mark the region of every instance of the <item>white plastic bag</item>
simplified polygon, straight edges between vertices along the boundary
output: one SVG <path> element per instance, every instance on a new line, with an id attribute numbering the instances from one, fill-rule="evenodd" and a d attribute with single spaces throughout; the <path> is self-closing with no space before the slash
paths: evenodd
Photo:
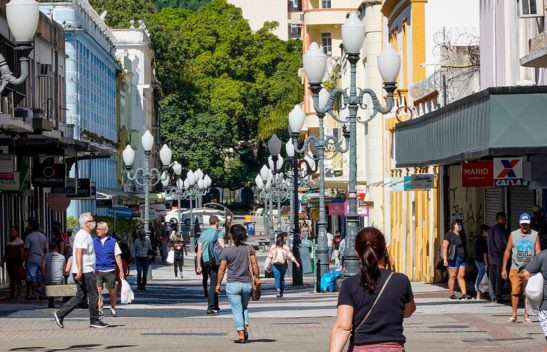
<path id="1" fill-rule="evenodd" d="M 172 249 L 170 250 L 169 250 L 166 260 L 167 263 L 169 264 L 173 264 L 174 262 L 174 250 Z"/>
<path id="2" fill-rule="evenodd" d="M 542 273 L 537 273 L 532 276 L 528 281 L 526 287 L 526 304 L 528 312 L 534 315 L 537 315 L 543 300 L 544 292 L 544 279 Z"/>
<path id="3" fill-rule="evenodd" d="M 134 294 L 128 282 L 124 279 L 123 281 L 122 279 L 121 298 L 121 303 L 124 304 L 130 304 L 134 298 Z"/>
<path id="4" fill-rule="evenodd" d="M 479 284 L 479 291 L 483 293 L 485 293 L 489 292 L 489 279 L 488 274 L 485 274 L 480 283 Z"/>

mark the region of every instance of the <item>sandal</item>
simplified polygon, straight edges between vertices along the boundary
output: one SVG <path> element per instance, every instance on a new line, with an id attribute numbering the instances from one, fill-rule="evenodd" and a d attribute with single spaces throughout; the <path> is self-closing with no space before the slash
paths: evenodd
<path id="1" fill-rule="evenodd" d="M 524 321 L 525 324 L 532 323 L 532 320 L 529 318 L 525 318 Z"/>
<path id="2" fill-rule="evenodd" d="M 240 338 L 235 340 L 232 342 L 239 344 L 245 344 L 245 340 L 244 338 Z"/>
<path id="3" fill-rule="evenodd" d="M 511 317 L 507 320 L 510 322 L 515 323 L 517 322 L 517 318 L 515 317 Z"/>

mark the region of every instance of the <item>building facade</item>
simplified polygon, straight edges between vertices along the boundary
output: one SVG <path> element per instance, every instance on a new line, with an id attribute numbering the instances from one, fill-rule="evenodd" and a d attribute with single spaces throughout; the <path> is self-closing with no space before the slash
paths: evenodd
<path id="1" fill-rule="evenodd" d="M 400 165 L 398 158 L 399 144 L 393 139 L 398 123 L 415 119 L 478 90 L 478 60 L 473 61 L 468 57 L 478 49 L 479 6 L 473 1 L 448 2 L 440 0 L 419 1 L 397 0 L 386 0 L 382 6 L 382 12 L 385 17 L 384 42 L 393 46 L 403 56 L 396 94 L 396 106 L 392 113 L 385 115 L 384 147 L 385 151 L 384 177 L 385 207 L 385 230 L 392 255 L 398 269 L 407 274 L 412 280 L 434 281 L 436 273 L 435 269 L 443 236 L 447 229 L 441 216 L 443 172 L 437 165 Z M 421 175 L 432 181 L 428 187 L 414 186 L 412 181 Z"/>
<path id="2" fill-rule="evenodd" d="M 424 113 L 415 118 L 395 124 L 395 166 L 406 169 L 419 168 L 438 170 L 436 181 L 439 202 L 438 221 L 441 234 L 447 231 L 451 221 L 460 219 L 463 223 L 468 240 L 468 257 L 473 258 L 473 242 L 481 224 L 494 225 L 496 212 L 505 211 L 508 215 L 508 228 L 513 231 L 517 226 L 520 213 L 534 211 L 535 206 L 543 202 L 544 196 L 547 137 L 533 126 L 540 125 L 544 115 L 546 99 L 542 68 L 526 68 L 521 65 L 534 62 L 533 53 L 528 52 L 527 43 L 541 33 L 533 17 L 521 16 L 519 7 L 531 1 L 512 2 L 514 1 L 480 1 L 480 9 L 471 11 L 469 6 L 463 6 L 466 16 L 476 13 L 480 13 L 480 91 L 468 91 L 469 95 L 452 100 L 450 94 L 443 93 L 451 86 L 442 84 L 437 98 L 429 98 L 429 104 L 419 104 L 428 100 L 427 94 L 413 102 Z M 472 55 L 460 56 L 461 61 L 454 65 L 466 75 L 466 66 L 472 65 L 477 61 Z M 443 66 L 451 66 L 450 62 L 444 62 Z M 435 250 L 441 245 L 435 243 Z M 545 8 L 543 4 L 536 9 Z M 435 261 L 429 261 L 433 267 Z"/>
<path id="3" fill-rule="evenodd" d="M 138 184 L 128 184 L 127 180 L 122 179 L 123 169 L 121 154 L 126 145 L 130 144 L 136 152 L 134 167 L 139 168 L 144 167 L 145 157 L 141 142 L 141 137 L 147 129 L 154 137 L 157 148 L 153 149 L 151 165 L 158 167 L 160 145 L 161 141 L 159 128 L 160 124 L 159 109 L 160 92 L 155 70 L 155 61 L 148 31 L 145 24 L 141 21 L 137 24 L 131 20 L 128 29 L 112 29 L 116 51 L 116 56 L 121 65 L 122 71 L 120 79 L 120 86 L 118 124 L 119 128 L 118 169 L 118 185 L 126 185 L 127 191 L 140 191 Z"/>
<path id="4" fill-rule="evenodd" d="M 117 76 L 119 65 L 115 58 L 114 38 L 111 31 L 87 0 L 74 0 L 70 2 L 54 2 L 41 4 L 41 11 L 49 15 L 64 27 L 66 39 L 65 45 L 68 57 L 66 70 L 67 80 L 66 90 L 67 102 L 67 123 L 73 126 L 74 138 L 108 151 L 112 157 L 93 155 L 86 160 L 80 160 L 73 167 L 69 176 L 75 180 L 88 180 L 83 184 L 73 181 L 80 186 L 90 188 L 89 196 L 73 199 L 67 214 L 77 218 L 81 212 L 90 212 L 100 215 L 106 215 L 106 209 L 97 209 L 94 201 L 96 189 L 115 189 L 117 185 L 117 162 L 115 157 L 118 147 L 118 135 L 116 114 Z"/>
<path id="5" fill-rule="evenodd" d="M 280 25 L 272 32 L 282 40 L 297 39 L 301 39 L 302 33 L 302 2 L 307 0 L 261 0 L 259 7 L 255 0 L 228 0 L 229 3 L 241 8 L 243 16 L 249 23 L 252 30 L 256 31 L 262 28 L 265 22 L 270 22 L 275 21 Z"/>

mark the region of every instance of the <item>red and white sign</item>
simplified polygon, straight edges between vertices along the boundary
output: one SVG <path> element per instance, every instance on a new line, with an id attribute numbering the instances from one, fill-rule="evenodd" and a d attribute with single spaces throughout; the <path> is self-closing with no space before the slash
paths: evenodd
<path id="1" fill-rule="evenodd" d="M 499 187 L 508 186 L 521 186 L 525 185 L 524 178 L 523 158 L 511 158 L 494 158 L 494 173 L 495 185 Z"/>
<path id="2" fill-rule="evenodd" d="M 494 187 L 494 168 L 492 160 L 487 160 L 485 161 L 480 161 L 470 162 L 462 164 L 462 187 Z"/>

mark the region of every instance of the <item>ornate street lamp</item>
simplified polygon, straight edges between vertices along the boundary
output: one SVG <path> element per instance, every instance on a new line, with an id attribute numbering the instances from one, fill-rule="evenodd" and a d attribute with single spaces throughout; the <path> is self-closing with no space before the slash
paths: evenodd
<path id="1" fill-rule="evenodd" d="M 167 170 L 169 169 L 171 162 L 172 152 L 168 146 L 164 145 L 160 151 L 160 158 L 163 165 L 162 169 L 152 168 L 149 167 L 149 163 L 154 143 L 154 138 L 151 133 L 147 130 L 143 135 L 141 139 L 141 143 L 144 150 L 145 158 L 145 167 L 136 169 L 132 174 L 131 170 L 135 159 L 135 151 L 128 144 L 122 154 L 123 159 L 126 166 L 126 174 L 129 180 L 134 181 L 144 187 L 145 199 L 144 229 L 148 237 L 149 234 L 149 192 L 150 188 L 168 179 L 168 175 Z"/>
<path id="2" fill-rule="evenodd" d="M 30 63 L 29 55 L 33 49 L 33 42 L 39 20 L 39 3 L 33 0 L 11 0 L 6 6 L 6 15 L 9 29 L 15 40 L 15 49 L 19 54 L 20 70 L 21 74 L 19 78 L 14 77 L 4 57 L 0 54 L 0 94 L 8 84 L 18 85 L 24 82 L 28 76 Z"/>
<path id="3" fill-rule="evenodd" d="M 342 97 L 342 109 L 348 109 L 349 114 L 347 120 L 338 119 L 339 122 L 349 126 L 349 180 L 348 191 L 349 211 L 347 219 L 346 249 L 344 255 L 344 276 L 354 275 L 359 272 L 360 262 L 354 251 L 355 240 L 359 224 L 359 218 L 357 204 L 356 182 L 357 178 L 357 145 L 356 140 L 357 122 L 367 123 L 373 119 L 379 112 L 384 114 L 392 110 L 394 105 L 393 94 L 396 89 L 396 79 L 400 70 L 401 58 L 389 45 L 378 57 L 378 65 L 384 84 L 384 88 L 387 93 L 387 107 L 382 107 L 375 92 L 368 88 L 360 89 L 358 94 L 356 83 L 356 75 L 357 63 L 360 59 L 359 54 L 363 44 L 365 33 L 364 25 L 359 19 L 357 13 L 352 13 L 342 27 L 342 37 L 344 46 L 350 66 L 350 80 L 349 96 L 344 89 L 337 88 L 331 92 L 324 106 L 320 105 L 319 98 L 322 87 L 322 81 L 326 70 L 327 58 L 316 43 L 312 43 L 303 58 L 304 70 L 309 81 L 309 85 L 313 98 L 314 108 L 320 121 L 329 112 L 333 110 L 334 104 L 337 97 Z M 366 94 L 371 98 L 373 106 L 373 113 L 366 119 L 361 119 L 357 117 L 359 107 L 365 111 L 366 107 L 363 101 Z"/>

